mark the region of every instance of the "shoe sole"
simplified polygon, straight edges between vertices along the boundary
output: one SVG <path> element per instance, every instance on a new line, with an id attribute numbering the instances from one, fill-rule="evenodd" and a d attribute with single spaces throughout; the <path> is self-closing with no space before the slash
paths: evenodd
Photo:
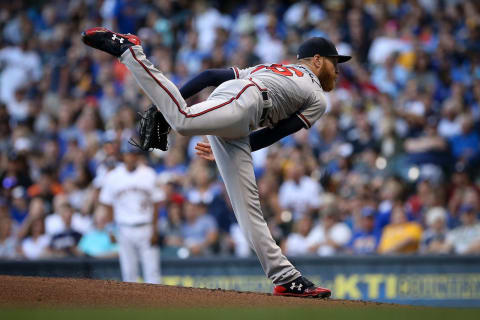
<path id="1" fill-rule="evenodd" d="M 81 37 L 82 41 L 86 44 L 90 46 L 93 46 L 87 40 L 87 36 L 89 36 L 95 33 L 100 32 L 109 32 L 116 35 L 128 39 L 126 40 L 134 45 L 141 45 L 141 40 L 135 35 L 128 35 L 117 33 L 105 28 L 101 27 L 95 27 L 82 32 Z"/>
<path id="2" fill-rule="evenodd" d="M 310 298 L 314 298 L 325 299 L 330 297 L 331 295 L 330 291 L 329 293 L 325 292 L 326 293 L 310 294 L 302 294 L 284 293 L 273 293 L 274 296 L 284 296 L 295 297 Z"/>
<path id="3" fill-rule="evenodd" d="M 92 35 L 93 33 L 100 32 L 111 32 L 111 31 L 105 28 L 99 27 L 95 27 L 97 28 L 92 28 L 82 32 L 81 37 L 82 41 L 86 44 L 90 46 L 92 45 L 92 44 L 88 42 L 87 37 L 88 36 Z"/>

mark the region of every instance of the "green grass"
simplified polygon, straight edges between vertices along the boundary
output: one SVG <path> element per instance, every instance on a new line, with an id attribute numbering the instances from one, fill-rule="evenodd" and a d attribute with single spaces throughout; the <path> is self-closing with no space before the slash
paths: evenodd
<path id="1" fill-rule="evenodd" d="M 335 308 L 331 307 L 325 308 L 281 308 L 243 309 L 227 308 L 215 309 L 211 308 L 199 309 L 156 309 L 134 310 L 110 309 L 64 309 L 60 310 L 48 309 L 6 309 L 0 310 L 0 320 L 7 320 L 87 320 L 102 319 L 107 320 L 112 319 L 116 320 L 129 319 L 137 320 L 166 319 L 210 320 L 214 319 L 237 320 L 265 319 L 286 320 L 308 319 L 329 320 L 345 319 L 394 320 L 417 320 L 425 320 L 480 319 L 480 309 L 458 309 L 436 308 L 399 308 L 369 306 L 365 308 Z"/>

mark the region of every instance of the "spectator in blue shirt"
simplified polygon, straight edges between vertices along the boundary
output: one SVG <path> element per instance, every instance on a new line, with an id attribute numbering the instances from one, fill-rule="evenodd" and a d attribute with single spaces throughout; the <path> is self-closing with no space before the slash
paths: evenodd
<path id="1" fill-rule="evenodd" d="M 77 246 L 82 236 L 80 233 L 72 228 L 72 219 L 74 211 L 70 204 L 66 203 L 68 204 L 63 204 L 60 208 L 60 215 L 62 219 L 65 226 L 65 229 L 53 235 L 50 242 L 50 249 L 53 254 L 57 257 L 73 256 L 77 256 L 81 255 L 78 250 Z"/>
<path id="2" fill-rule="evenodd" d="M 99 206 L 96 210 L 94 216 L 95 229 L 83 235 L 78 245 L 78 249 L 85 254 L 93 257 L 100 258 L 115 257 L 118 253 L 118 245 L 112 241 L 114 236 L 109 232 L 108 227 L 109 220 L 107 212 L 103 206 Z"/>
<path id="3" fill-rule="evenodd" d="M 480 136 L 478 132 L 474 128 L 474 121 L 472 116 L 467 114 L 463 114 L 461 123 L 462 133 L 453 137 L 450 139 L 451 149 L 453 155 L 458 162 L 467 166 L 473 166 L 479 162 L 480 158 Z"/>
<path id="4" fill-rule="evenodd" d="M 360 226 L 359 230 L 355 231 L 353 236 L 348 246 L 351 251 L 355 254 L 375 254 L 380 238 L 380 234 L 374 230 L 375 228 L 375 224 L 376 212 L 374 208 L 370 207 L 364 207 L 361 211 Z"/>
<path id="5" fill-rule="evenodd" d="M 185 203 L 184 211 L 185 215 L 185 221 L 182 225 L 181 232 L 183 240 L 183 244 L 189 251 L 191 255 L 207 255 L 213 251 L 213 246 L 216 242 L 218 237 L 218 231 L 216 221 L 207 211 L 207 204 L 200 202 L 193 202 L 190 200 Z"/>

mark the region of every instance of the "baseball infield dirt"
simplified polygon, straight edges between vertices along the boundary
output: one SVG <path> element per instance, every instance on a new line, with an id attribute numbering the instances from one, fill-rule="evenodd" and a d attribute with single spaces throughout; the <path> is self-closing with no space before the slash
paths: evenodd
<path id="1" fill-rule="evenodd" d="M 85 307 L 164 308 L 231 307 L 242 308 L 246 307 L 253 308 L 282 306 L 287 307 L 291 306 L 298 308 L 303 306 L 314 307 L 355 307 L 374 306 L 378 305 L 396 308 L 401 306 L 369 302 L 338 300 L 332 299 L 326 300 L 283 297 L 276 297 L 269 294 L 192 288 L 132 283 L 125 283 L 113 281 L 82 279 L 25 277 L 9 276 L 0 276 L 0 307 Z"/>

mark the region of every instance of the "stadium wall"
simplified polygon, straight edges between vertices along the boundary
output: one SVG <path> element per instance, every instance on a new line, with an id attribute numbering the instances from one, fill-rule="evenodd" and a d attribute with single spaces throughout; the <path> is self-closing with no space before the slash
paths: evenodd
<path id="1" fill-rule="evenodd" d="M 358 257 L 346 256 L 327 258 L 302 258 L 292 259 L 296 266 L 313 281 L 333 290 L 334 298 L 345 299 L 355 299 L 406 304 L 438 306 L 480 306 L 480 256 L 449 257 L 437 256 L 433 257 L 417 256 L 381 257 Z M 264 292 L 271 292 L 272 285 L 264 276 L 257 259 L 251 258 L 245 259 L 225 258 L 195 258 L 186 260 L 178 259 L 162 259 L 163 284 L 233 290 Z M 104 279 L 120 279 L 118 260 L 112 259 L 105 260 L 91 259 L 63 259 L 58 260 L 24 261 L 0 261 L 0 274 L 13 275 L 53 277 L 66 277 Z"/>

